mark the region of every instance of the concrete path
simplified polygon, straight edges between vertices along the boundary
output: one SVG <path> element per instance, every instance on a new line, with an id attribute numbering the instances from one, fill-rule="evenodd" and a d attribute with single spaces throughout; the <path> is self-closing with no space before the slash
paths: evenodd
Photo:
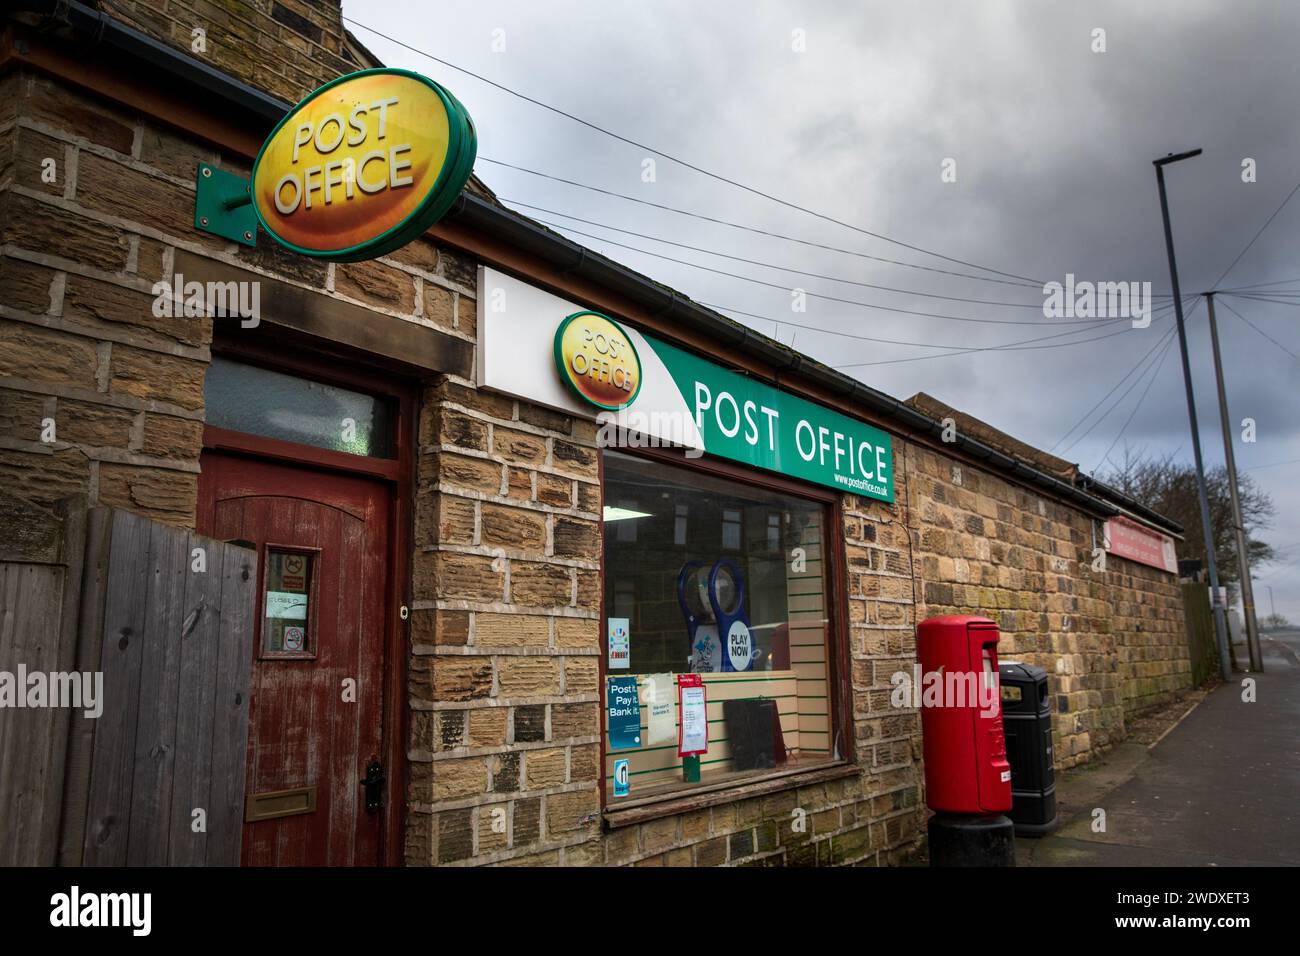
<path id="1" fill-rule="evenodd" d="M 1133 866 L 1300 865 L 1300 630 L 1263 634 L 1264 673 L 1256 676 L 1256 703 L 1243 703 L 1242 675 L 1216 689 L 1153 747 L 1128 741 L 1088 768 L 1066 772 L 1057 778 L 1062 825 L 1052 836 L 1039 840 L 1017 839 L 1017 859 L 1021 866 Z M 1093 832 L 1093 808 L 1105 809 L 1106 832 Z"/>

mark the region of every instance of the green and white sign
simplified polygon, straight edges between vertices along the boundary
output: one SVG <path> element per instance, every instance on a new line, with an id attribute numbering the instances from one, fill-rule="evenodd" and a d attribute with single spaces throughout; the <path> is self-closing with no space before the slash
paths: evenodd
<path id="1" fill-rule="evenodd" d="M 881 430 L 600 316 L 624 334 L 640 360 L 640 385 L 631 401 L 617 409 L 596 411 L 590 404 L 577 400 L 570 372 L 556 347 L 556 331 L 569 315 L 590 310 L 486 267 L 479 269 L 479 301 L 478 384 L 596 420 L 605 446 L 671 445 L 706 453 L 842 491 L 891 502 L 894 494 L 891 436 Z M 588 376 L 598 364 L 584 363 Z"/>
<path id="2" fill-rule="evenodd" d="M 879 429 L 711 362 L 648 336 L 643 336 L 650 350 L 661 360 L 688 409 L 701 438 L 701 447 L 708 453 L 792 477 L 886 501 L 893 501 L 891 436 Z M 635 411 L 636 402 L 626 410 Z"/>

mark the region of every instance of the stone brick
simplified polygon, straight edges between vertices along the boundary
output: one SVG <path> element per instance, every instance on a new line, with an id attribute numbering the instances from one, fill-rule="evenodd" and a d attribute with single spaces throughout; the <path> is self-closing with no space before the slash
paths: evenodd
<path id="1" fill-rule="evenodd" d="M 599 555 L 601 541 L 599 527 L 595 522 L 579 519 L 566 518 L 557 516 L 554 520 L 553 533 L 553 552 L 557 556 L 594 560 Z"/>
<path id="2" fill-rule="evenodd" d="M 4 215 L 0 219 L 0 243 L 9 243 L 28 250 L 54 254 L 108 271 L 125 270 L 129 253 L 129 239 L 124 231 L 80 216 L 56 206 L 39 202 L 32 198 L 12 193 L 5 197 Z"/>
<path id="3" fill-rule="evenodd" d="M 572 420 L 569 416 L 525 402 L 521 401 L 519 405 L 519 419 L 538 428 L 569 434 Z"/>
<path id="4" fill-rule="evenodd" d="M 141 161 L 173 176 L 184 179 L 194 179 L 199 163 L 218 165 L 221 157 L 214 149 L 203 146 L 191 139 L 147 122 L 142 129 L 140 156 Z"/>
<path id="5" fill-rule="evenodd" d="M 491 494 L 500 492 L 502 480 L 502 465 L 486 460 L 449 453 L 444 453 L 438 457 L 438 476 L 440 480 L 452 486 L 463 487 Z"/>
<path id="6" fill-rule="evenodd" d="M 478 808 L 478 854 L 482 855 L 503 849 L 509 844 L 509 803 L 499 803 Z"/>
<path id="7" fill-rule="evenodd" d="M 567 694 L 584 694 L 596 692 L 598 684 L 598 673 L 596 657 L 586 657 L 576 658 L 566 658 L 564 668 L 565 690 Z"/>
<path id="8" fill-rule="evenodd" d="M 570 569 L 561 566 L 521 561 L 511 561 L 510 600 L 517 604 L 534 607 L 562 607 L 572 605 L 572 581 Z"/>
<path id="9" fill-rule="evenodd" d="M 454 294 L 426 280 L 423 287 L 423 316 L 441 328 L 450 329 L 454 327 L 454 319 L 456 306 Z"/>
<path id="10" fill-rule="evenodd" d="M 195 231 L 193 224 L 194 192 L 100 156 L 84 151 L 79 155 L 77 199 L 85 207 L 170 234 L 208 242 L 213 245 L 225 243 L 217 237 L 206 238 L 209 234 Z"/>
<path id="11" fill-rule="evenodd" d="M 423 237 L 415 239 L 396 250 L 387 254 L 388 258 L 412 267 L 432 274 L 436 273 L 439 256 L 438 248 L 435 243 Z"/>
<path id="12" fill-rule="evenodd" d="M 470 858 L 473 854 L 473 841 L 474 833 L 472 808 L 450 810 L 437 814 L 437 858 L 439 863 L 447 863 Z"/>
<path id="13" fill-rule="evenodd" d="M 10 308 L 38 315 L 50 314 L 52 308 L 52 288 L 57 274 L 54 270 L 6 256 L 0 259 L 0 301 Z"/>
<path id="14" fill-rule="evenodd" d="M 98 447 L 108 447 L 124 449 L 128 446 L 136 414 L 129 410 L 71 400 L 60 400 L 56 417 L 57 437 L 59 441 Z"/>
<path id="15" fill-rule="evenodd" d="M 211 342 L 212 321 L 203 317 L 158 317 L 153 314 L 154 296 L 104 282 L 70 274 L 67 279 L 63 308 L 64 317 L 79 325 L 130 334 L 141 344 L 199 346 Z"/>
<path id="16" fill-rule="evenodd" d="M 410 614 L 410 632 L 412 644 L 421 644 L 459 646 L 468 643 L 469 627 L 469 612 L 455 610 L 413 609 Z"/>
<path id="17" fill-rule="evenodd" d="M 22 115 L 123 154 L 130 154 L 134 138 L 134 123 L 126 114 L 63 84 L 37 77 L 33 79 L 30 93 L 21 104 Z"/>
<path id="18" fill-rule="evenodd" d="M 602 493 L 599 485 L 582 482 L 577 482 L 577 508 L 584 512 L 600 514 L 602 505 Z"/>
<path id="19" fill-rule="evenodd" d="M 487 766 L 483 758 L 472 757 L 436 761 L 433 765 L 433 796 L 435 800 L 441 800 L 472 796 L 487 792 L 488 779 Z"/>
<path id="20" fill-rule="evenodd" d="M 601 639 L 599 621 L 595 619 L 561 617 L 556 619 L 556 642 L 558 646 L 568 648 L 599 648 Z"/>
<path id="21" fill-rule="evenodd" d="M 597 458 L 595 450 L 577 445 L 573 443 L 556 439 L 552 446 L 552 462 L 557 469 L 589 476 L 594 478 L 597 473 Z"/>
<path id="22" fill-rule="evenodd" d="M 513 418 L 514 399 L 489 391 L 465 386 L 449 380 L 444 380 L 436 387 L 436 395 L 440 399 L 482 412 L 494 418 L 509 421 Z"/>
<path id="23" fill-rule="evenodd" d="M 507 713 L 505 708 L 489 707 L 491 708 L 477 708 L 469 712 L 468 729 L 470 747 L 495 747 L 504 745 L 506 741 Z"/>
<path id="24" fill-rule="evenodd" d="M 503 597 L 505 581 L 504 571 L 494 568 L 495 561 L 490 557 L 449 552 L 439 552 L 434 558 L 436 592 L 441 598 L 498 601 Z"/>
<path id="25" fill-rule="evenodd" d="M 488 426 L 483 422 L 458 412 L 444 409 L 440 413 L 440 439 L 442 443 L 475 450 L 486 451 L 488 442 Z"/>
<path id="26" fill-rule="evenodd" d="M 600 757 L 598 745 L 593 744 L 572 747 L 570 751 L 570 778 L 571 782 L 594 781 L 599 781 L 600 775 Z"/>
<path id="27" fill-rule="evenodd" d="M 513 719 L 513 738 L 516 743 L 533 742 L 538 742 L 546 740 L 546 705 L 527 705 L 514 708 Z"/>
<path id="28" fill-rule="evenodd" d="M 99 499 L 102 504 L 118 506 L 172 523 L 192 524 L 197 500 L 197 474 L 102 462 L 99 471 Z"/>
<path id="29" fill-rule="evenodd" d="M 512 836 L 512 846 L 519 847 L 535 842 L 540 838 L 541 816 L 541 797 L 515 800 L 514 805 Z"/>
<path id="30" fill-rule="evenodd" d="M 546 824 L 548 835 L 559 836 L 594 824 L 599 814 L 599 800 L 598 791 L 593 788 L 549 795 L 546 799 Z"/>
<path id="31" fill-rule="evenodd" d="M 406 273 L 376 261 L 336 264 L 334 287 L 337 293 L 369 304 L 406 314 L 414 314 L 415 296 L 414 280 Z"/>
<path id="32" fill-rule="evenodd" d="M 435 541 L 442 544 L 474 544 L 476 539 L 477 505 L 473 500 L 444 494 L 438 496 L 437 513 L 437 525 Z"/>
<path id="33" fill-rule="evenodd" d="M 538 502 L 561 508 L 567 508 L 572 506 L 574 497 L 573 480 L 539 472 L 536 476 L 536 497 Z"/>
<path id="34" fill-rule="evenodd" d="M 497 666 L 499 689 L 502 697 L 552 696 L 559 692 L 559 670 L 555 661 L 549 657 L 502 657 Z"/>
<path id="35" fill-rule="evenodd" d="M 11 168 L 15 182 L 23 187 L 54 196 L 63 196 L 68 178 L 68 147 L 61 141 L 30 129 L 21 127 L 7 134 L 13 137 L 14 158 Z M 44 174 L 46 159 L 54 159 L 56 177 L 53 182 L 46 182 Z"/>
<path id="36" fill-rule="evenodd" d="M 565 783 L 567 759 L 564 747 L 544 750 L 531 750 L 524 753 L 525 784 L 528 789 L 540 789 Z"/>
<path id="37" fill-rule="evenodd" d="M 29 441 L 39 441 L 43 430 L 42 423 L 45 416 L 45 397 L 6 389 L 0 389 L 0 436 Z"/>
<path id="38" fill-rule="evenodd" d="M 727 861 L 728 843 L 727 836 L 713 838 L 695 846 L 695 865 L 699 867 L 705 867 L 721 865 Z"/>
<path id="39" fill-rule="evenodd" d="M 599 704 L 595 702 L 563 704 L 552 705 L 551 720 L 552 737 L 557 741 L 578 737 L 589 737 L 598 734 L 600 729 L 600 715 Z"/>
<path id="40" fill-rule="evenodd" d="M 545 440 L 537 436 L 498 426 L 493 433 L 493 454 L 510 463 L 544 464 L 546 456 L 546 445 Z"/>
<path id="41" fill-rule="evenodd" d="M 491 660 L 453 656 L 439 656 L 433 659 L 433 689 L 435 699 L 439 701 L 464 701 L 487 698 L 491 694 L 493 675 Z"/>
<path id="42" fill-rule="evenodd" d="M 203 382 L 205 367 L 203 363 L 173 356 L 139 350 L 114 343 L 112 350 L 110 368 L 110 392 L 132 395 L 137 398 L 168 403 L 190 410 L 197 410 L 203 407 Z"/>
<path id="43" fill-rule="evenodd" d="M 507 484 L 506 493 L 509 497 L 525 501 L 531 500 L 533 496 L 533 473 L 527 469 L 513 466 L 507 466 Z"/>
<path id="44" fill-rule="evenodd" d="M 476 647 L 487 647 L 546 646 L 549 642 L 550 621 L 545 616 L 480 612 L 475 615 L 474 640 Z"/>
<path id="45" fill-rule="evenodd" d="M 145 412 L 141 452 L 151 456 L 186 461 L 197 461 L 202 448 L 203 422 Z"/>
<path id="46" fill-rule="evenodd" d="M 546 520 L 543 514 L 523 509 L 484 503 L 482 510 L 482 541 L 484 545 L 502 547 L 514 550 L 543 552 L 546 542 Z"/>
<path id="47" fill-rule="evenodd" d="M 520 776 L 521 754 L 517 752 L 492 755 L 487 761 L 492 771 L 492 791 L 498 793 L 508 793 L 520 790 Z"/>

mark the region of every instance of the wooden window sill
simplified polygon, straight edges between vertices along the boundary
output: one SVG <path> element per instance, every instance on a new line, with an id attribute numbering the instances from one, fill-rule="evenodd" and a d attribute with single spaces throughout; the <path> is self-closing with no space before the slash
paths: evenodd
<path id="1" fill-rule="evenodd" d="M 776 771 L 740 782 L 728 781 L 693 789 L 686 793 L 679 792 L 650 797 L 630 803 L 620 802 L 617 807 L 607 807 L 603 815 L 606 828 L 611 830 L 669 816 L 791 789 L 858 775 L 862 771 L 857 765 L 842 761 L 838 763 L 816 768 L 800 768 Z"/>

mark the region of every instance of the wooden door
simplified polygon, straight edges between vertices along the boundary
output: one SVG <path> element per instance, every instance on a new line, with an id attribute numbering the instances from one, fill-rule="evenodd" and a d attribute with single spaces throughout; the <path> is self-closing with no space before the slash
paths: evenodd
<path id="1" fill-rule="evenodd" d="M 199 494 L 199 530 L 222 540 L 247 542 L 258 550 L 258 595 L 250 704 L 245 815 L 241 857 L 244 865 L 375 865 L 381 862 L 384 808 L 368 808 L 363 778 L 370 763 L 383 760 L 385 629 L 391 491 L 380 481 L 208 451 L 203 454 Z M 383 804 L 392 801 L 390 780 L 383 785 Z"/>

